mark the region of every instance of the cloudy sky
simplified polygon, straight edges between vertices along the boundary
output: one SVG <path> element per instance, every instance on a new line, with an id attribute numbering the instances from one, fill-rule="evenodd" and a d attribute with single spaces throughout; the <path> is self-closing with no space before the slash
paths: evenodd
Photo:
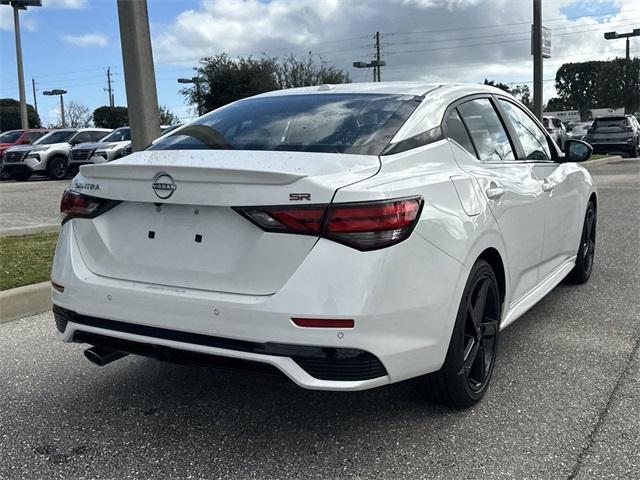
<path id="1" fill-rule="evenodd" d="M 348 70 L 354 82 L 370 81 L 372 73 L 365 69 L 352 69 L 351 62 L 370 60 L 373 53 L 373 34 L 379 30 L 382 40 L 382 53 L 387 65 L 382 71 L 382 80 L 423 80 L 431 82 L 482 82 L 485 77 L 507 83 L 531 83 L 532 74 L 529 37 L 533 0 L 148 0 L 159 100 L 186 120 L 193 113 L 185 106 L 176 79 L 188 75 L 201 56 L 226 52 L 232 55 L 255 55 L 318 54 L 330 64 Z M 116 105 L 126 104 L 116 6 L 115 0 L 43 0 L 44 7 L 21 13 L 25 70 L 29 103 L 33 103 L 30 78 L 35 78 L 39 111 L 44 122 L 54 121 L 58 114 L 55 99 L 42 96 L 42 89 L 63 88 L 69 91 L 67 98 L 94 108 L 109 102 L 105 90 L 107 66 L 114 73 Z M 558 66 L 565 62 L 624 57 L 624 40 L 604 41 L 603 33 L 610 30 L 627 31 L 640 27 L 640 0 L 543 0 L 544 25 L 552 29 L 553 58 L 545 60 L 545 98 L 554 97 L 553 77 Z M 0 6 L 0 97 L 18 98 L 12 14 L 10 7 Z M 632 39 L 631 54 L 640 57 L 640 38 Z"/>

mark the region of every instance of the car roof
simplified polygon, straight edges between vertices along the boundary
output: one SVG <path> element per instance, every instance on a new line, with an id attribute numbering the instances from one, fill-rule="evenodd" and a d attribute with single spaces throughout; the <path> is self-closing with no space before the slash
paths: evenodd
<path id="1" fill-rule="evenodd" d="M 257 95 L 252 98 L 293 95 L 316 94 L 385 94 L 425 96 L 436 90 L 454 90 L 467 89 L 472 90 L 477 93 L 488 92 L 494 93 L 503 91 L 494 87 L 478 84 L 468 84 L 458 83 L 444 84 L 410 81 L 399 81 L 396 82 L 354 83 L 336 84 L 332 84 L 276 90 Z"/>

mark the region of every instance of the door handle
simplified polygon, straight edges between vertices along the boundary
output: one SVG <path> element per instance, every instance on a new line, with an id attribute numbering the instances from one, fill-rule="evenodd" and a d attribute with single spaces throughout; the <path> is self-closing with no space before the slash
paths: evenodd
<path id="1" fill-rule="evenodd" d="M 555 188 L 556 184 L 552 181 L 547 178 L 545 178 L 542 183 L 542 188 L 544 192 L 549 192 L 553 190 Z"/>
<path id="2" fill-rule="evenodd" d="M 494 184 L 492 184 L 489 189 L 488 187 L 486 190 L 486 194 L 489 200 L 490 199 L 498 199 L 502 197 L 505 193 L 505 189 L 501 187 Z"/>

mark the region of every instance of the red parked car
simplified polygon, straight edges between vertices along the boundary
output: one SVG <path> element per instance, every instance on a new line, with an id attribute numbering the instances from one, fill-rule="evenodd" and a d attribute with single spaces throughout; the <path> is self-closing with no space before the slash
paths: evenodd
<path id="1" fill-rule="evenodd" d="M 2 159 L 5 150 L 12 146 L 30 144 L 50 131 L 46 129 L 28 129 L 24 130 L 20 129 L 18 130 L 10 130 L 0 134 L 0 163 Z M 2 180 L 8 178 L 0 164 L 0 177 Z"/>

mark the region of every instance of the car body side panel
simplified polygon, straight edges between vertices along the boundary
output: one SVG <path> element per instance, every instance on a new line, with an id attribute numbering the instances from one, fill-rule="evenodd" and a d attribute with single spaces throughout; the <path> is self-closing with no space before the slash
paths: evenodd
<path id="1" fill-rule="evenodd" d="M 545 199 L 545 220 L 543 249 L 539 275 L 541 280 L 548 276 L 569 258 L 577 254 L 587 203 L 593 187 L 593 181 L 587 170 L 575 163 L 538 163 L 532 164 L 533 171 L 542 184 L 547 183 L 549 191 L 543 192 Z"/>

